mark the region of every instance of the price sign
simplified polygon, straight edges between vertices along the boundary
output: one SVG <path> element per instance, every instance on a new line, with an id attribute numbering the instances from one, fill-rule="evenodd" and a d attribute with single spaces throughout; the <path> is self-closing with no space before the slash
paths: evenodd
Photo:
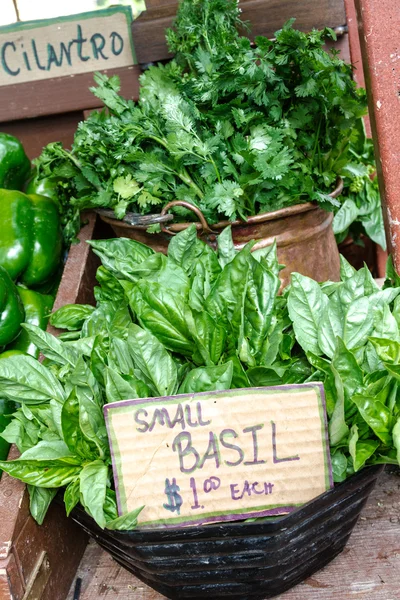
<path id="1" fill-rule="evenodd" d="M 146 399 L 129 400 L 108 404 L 104 408 L 111 450 L 120 515 L 144 505 L 137 524 L 142 527 L 173 527 L 284 514 L 305 503 L 333 486 L 327 429 L 323 384 L 313 383 L 265 388 L 254 388 Z"/>

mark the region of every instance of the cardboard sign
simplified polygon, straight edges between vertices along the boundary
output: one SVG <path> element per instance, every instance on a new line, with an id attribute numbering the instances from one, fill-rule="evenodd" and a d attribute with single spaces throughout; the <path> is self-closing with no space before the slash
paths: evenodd
<path id="1" fill-rule="evenodd" d="M 128 400 L 105 405 L 104 410 L 111 448 L 119 511 L 120 515 L 144 505 L 138 521 L 139 527 L 176 526 L 236 520 L 259 516 L 284 514 L 305 503 L 333 486 L 323 385 L 314 383 L 264 388 L 254 388 L 146 399 Z"/>
<path id="2" fill-rule="evenodd" d="M 0 28 L 0 86 L 74 75 L 101 70 L 132 66 L 137 63 L 133 46 L 131 30 L 132 14 L 131 8 L 127 6 L 118 6 L 113 8 L 53 19 L 18 23 Z"/>

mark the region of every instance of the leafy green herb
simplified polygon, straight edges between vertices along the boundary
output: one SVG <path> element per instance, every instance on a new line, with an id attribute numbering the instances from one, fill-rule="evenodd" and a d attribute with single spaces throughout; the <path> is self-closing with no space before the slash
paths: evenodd
<path id="1" fill-rule="evenodd" d="M 300 274 L 292 274 L 292 285 L 279 297 L 279 268 L 275 246 L 261 254 L 251 253 L 252 243 L 235 253 L 229 228 L 224 232 L 217 253 L 197 239 L 195 225 L 177 235 L 166 257 L 130 240 L 106 240 L 91 243 L 104 262 L 98 273 L 97 304 L 93 309 L 83 306 L 61 308 L 52 315 L 53 322 L 71 327 L 78 338 L 72 342 L 61 340 L 30 327 L 26 329 L 47 359 L 42 365 L 29 357 L 5 358 L 0 363 L 0 395 L 21 402 L 2 437 L 16 444 L 22 453 L 18 460 L 0 463 L 0 468 L 29 484 L 32 514 L 41 523 L 57 488 L 65 488 L 64 499 L 68 515 L 79 502 L 102 528 L 119 529 L 135 528 L 141 507 L 128 515 L 118 516 L 103 409 L 103 404 L 122 400 L 247 387 L 322 381 L 325 389 L 334 480 L 339 483 L 366 465 L 389 462 L 397 465 L 400 452 L 400 337 L 396 316 L 400 281 L 391 264 L 385 289 L 379 290 L 366 267 L 357 272 L 342 258 L 340 282 L 319 284 Z"/>

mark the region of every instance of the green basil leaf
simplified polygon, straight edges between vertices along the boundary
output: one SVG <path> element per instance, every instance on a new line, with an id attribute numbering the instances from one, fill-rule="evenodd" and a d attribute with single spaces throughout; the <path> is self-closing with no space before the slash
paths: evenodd
<path id="1" fill-rule="evenodd" d="M 163 396 L 175 394 L 177 383 L 177 368 L 172 358 L 164 347 L 155 336 L 141 328 L 135 324 L 131 324 L 129 328 L 128 337 L 128 343 L 130 352 L 134 360 L 135 366 L 143 378 L 144 382 L 150 387 L 155 396 Z"/>
<path id="2" fill-rule="evenodd" d="M 46 358 L 64 366 L 68 364 L 74 367 L 78 359 L 78 354 L 74 348 L 70 346 L 66 346 L 64 342 L 61 341 L 53 335 L 44 331 L 39 327 L 25 323 L 21 326 L 28 332 L 30 340 L 43 354 Z"/>
<path id="3" fill-rule="evenodd" d="M 95 254 L 99 256 L 104 267 L 113 273 L 120 277 L 135 275 L 137 271 L 138 266 L 154 253 L 152 249 L 145 245 L 133 240 L 125 238 L 117 238 L 97 241 L 88 240 Z"/>
<path id="4" fill-rule="evenodd" d="M 46 441 L 40 441 L 33 447 L 25 451 L 20 458 L 22 460 L 38 460 L 45 461 L 47 460 L 52 461 L 58 459 L 65 459 L 70 464 L 74 464 L 79 465 L 80 463 L 74 452 L 70 450 L 63 440 L 57 440 L 52 442 Z"/>
<path id="5" fill-rule="evenodd" d="M 134 376 L 126 375 L 123 377 L 116 371 L 107 366 L 105 370 L 106 392 L 107 402 L 110 403 L 129 399 L 144 398 L 151 397 L 151 390 L 147 385 L 135 377 Z"/>
<path id="6" fill-rule="evenodd" d="M 337 451 L 331 456 L 332 466 L 333 479 L 335 483 L 339 483 L 345 480 L 347 476 L 347 458 L 341 451 Z"/>
<path id="7" fill-rule="evenodd" d="M 282 376 L 275 371 L 273 367 L 265 367 L 261 366 L 259 367 L 254 367 L 247 370 L 246 374 L 252 386 L 258 387 L 282 385 Z"/>
<path id="8" fill-rule="evenodd" d="M 328 300 L 321 290 L 318 284 L 313 280 L 298 273 L 292 273 L 291 278 L 291 285 L 288 300 L 288 308 L 290 317 L 292 321 L 296 338 L 301 347 L 307 352 L 311 352 L 317 355 L 321 354 L 318 334 L 321 324 L 322 315 Z"/>
<path id="9" fill-rule="evenodd" d="M 387 446 L 391 446 L 392 439 L 390 434 L 392 419 L 389 409 L 382 403 L 373 398 L 367 396 L 365 394 L 355 394 L 352 399 L 352 400 L 357 407 L 361 416 L 382 442 Z"/>
<path id="10" fill-rule="evenodd" d="M 121 531 L 128 531 L 134 529 L 137 525 L 137 518 L 141 511 L 143 510 L 144 506 L 143 506 L 128 513 L 106 523 L 105 528 L 110 530 Z"/>
<path id="11" fill-rule="evenodd" d="M 196 226 L 192 224 L 184 230 L 180 232 L 171 239 L 168 248 L 168 257 L 190 274 L 195 266 L 198 259 L 203 251 L 204 243 L 198 239 Z"/>
<path id="12" fill-rule="evenodd" d="M 152 273 L 146 277 L 146 282 L 154 282 L 159 284 L 163 288 L 171 290 L 182 297 L 187 298 L 189 293 L 190 285 L 189 278 L 184 269 L 170 259 L 167 258 L 161 269 Z"/>
<path id="13" fill-rule="evenodd" d="M 392 432 L 393 443 L 395 450 L 396 448 L 397 456 L 397 461 L 400 466 L 400 419 L 399 417 L 394 426 Z"/>
<path id="14" fill-rule="evenodd" d="M 71 482 L 67 487 L 64 493 L 64 500 L 66 511 L 68 517 L 80 500 L 80 481 L 78 477 L 77 479 Z"/>
<path id="15" fill-rule="evenodd" d="M 347 349 L 343 341 L 339 338 L 337 338 L 337 343 L 334 355 L 332 361 L 332 365 L 339 375 L 343 383 L 346 403 L 348 403 L 353 394 L 361 389 L 363 385 L 363 373 L 357 362 L 354 354 Z"/>
<path id="16" fill-rule="evenodd" d="M 237 388 L 246 388 L 251 386 L 249 379 L 240 361 L 236 355 L 232 355 L 234 356 L 229 356 L 228 361 L 232 362 L 233 368 L 232 383 L 231 385 L 232 389 Z"/>
<path id="17" fill-rule="evenodd" d="M 233 372 L 233 366 L 232 362 L 228 362 L 228 363 L 216 366 L 202 367 L 191 370 L 186 376 L 178 391 L 178 394 L 184 394 L 231 389 L 231 385 Z"/>
<path id="18" fill-rule="evenodd" d="M 351 430 L 350 434 L 349 443 L 349 449 L 353 462 L 353 466 L 355 473 L 359 470 L 365 465 L 366 461 L 370 459 L 380 445 L 379 441 L 375 440 L 364 440 L 360 441 L 358 435 L 358 429 L 357 425 L 354 425 Z"/>
<path id="19" fill-rule="evenodd" d="M 115 369 L 122 374 L 127 375 L 133 375 L 135 370 L 135 364 L 129 350 L 129 345 L 127 341 L 115 337 L 111 339 L 110 346 L 110 351 L 108 359 L 108 365 L 115 365 Z"/>
<path id="20" fill-rule="evenodd" d="M 347 198 L 343 203 L 335 215 L 333 221 L 333 230 L 335 234 L 339 234 L 346 230 L 357 218 L 359 214 L 359 210 L 355 202 L 351 199 Z"/>
<path id="21" fill-rule="evenodd" d="M 349 429 L 345 419 L 345 407 L 344 388 L 342 380 L 336 369 L 331 364 L 331 369 L 334 376 L 336 395 L 336 402 L 329 424 L 329 433 L 331 446 L 336 446 L 342 442 L 344 438 L 348 435 Z"/>
<path id="22" fill-rule="evenodd" d="M 80 499 L 83 506 L 101 528 L 104 528 L 106 523 L 103 508 L 105 502 L 108 477 L 108 467 L 100 460 L 96 460 L 84 466 L 80 473 Z"/>
<path id="23" fill-rule="evenodd" d="M 65 396 L 63 388 L 55 376 L 45 367 L 32 357 L 28 356 L 14 356 L 0 360 L 0 383 L 2 395 L 13 401 L 26 403 L 27 405 L 45 402 L 54 399 L 61 403 L 65 401 Z"/>
<path id="24" fill-rule="evenodd" d="M 357 271 L 356 270 L 347 260 L 343 255 L 340 255 L 340 277 L 342 281 L 347 281 L 345 280 L 349 279 L 355 275 Z"/>
<path id="25" fill-rule="evenodd" d="M 215 364 L 218 362 L 224 350 L 226 338 L 226 333 L 225 329 L 222 325 L 218 325 L 210 315 L 205 311 L 194 314 L 194 327 L 193 336 L 196 340 L 197 345 L 201 347 L 200 352 L 206 362 L 210 361 Z M 205 352 L 201 352 L 203 348 Z"/>
<path id="26" fill-rule="evenodd" d="M 57 493 L 57 489 L 51 489 L 40 487 L 28 485 L 28 491 L 30 499 L 30 512 L 32 516 L 39 525 L 42 525 L 47 512 L 51 502 Z"/>
<path id="27" fill-rule="evenodd" d="M 55 327 L 61 329 L 66 329 L 69 331 L 80 330 L 84 322 L 92 313 L 95 310 L 93 306 L 78 304 L 67 304 L 50 315 L 50 323 Z"/>
<path id="28" fill-rule="evenodd" d="M 173 292 L 162 287 L 158 284 L 141 281 L 136 286 L 133 292 L 129 297 L 130 306 L 135 313 L 142 327 L 152 334 L 168 349 L 182 354 L 191 358 L 196 347 L 190 329 L 190 323 L 193 319 L 190 309 L 182 298 Z"/>
<path id="29" fill-rule="evenodd" d="M 0 468 L 11 476 L 31 485 L 48 488 L 57 488 L 66 486 L 78 476 L 81 470 L 81 466 L 68 464 L 60 459 L 51 461 L 47 460 L 43 461 L 35 460 L 24 460 L 20 458 L 14 461 L 0 462 Z"/>
<path id="30" fill-rule="evenodd" d="M 393 363 L 397 364 L 400 359 L 400 343 L 386 338 L 370 337 L 369 340 L 375 349 L 378 356 L 381 361 L 386 362 Z"/>
<path id="31" fill-rule="evenodd" d="M 218 259 L 221 266 L 223 268 L 228 264 L 232 262 L 235 257 L 237 253 L 232 239 L 232 234 L 231 227 L 229 226 L 224 228 L 221 233 L 218 237 Z"/>
<path id="32" fill-rule="evenodd" d="M 275 298 L 280 286 L 280 282 L 279 278 L 251 257 L 250 259 L 251 268 L 249 271 L 249 275 L 244 308 L 244 334 L 247 338 L 252 349 L 254 356 L 258 357 L 270 327 L 275 304 Z"/>
<path id="33" fill-rule="evenodd" d="M 400 341 L 399 327 L 395 318 L 391 313 L 389 306 L 382 301 L 381 300 L 377 306 L 374 302 L 372 311 L 373 313 L 373 329 L 371 332 L 371 336 L 381 338 L 385 338 L 396 341 Z M 374 297 L 371 295 L 370 299 Z"/>
<path id="34" fill-rule="evenodd" d="M 83 460 L 95 460 L 99 455 L 96 444 L 89 438 L 87 438 L 80 425 L 80 404 L 76 394 L 76 389 L 73 389 L 71 393 L 65 402 L 62 408 L 61 419 L 63 438 L 70 451 L 76 453 Z"/>
<path id="35" fill-rule="evenodd" d="M 96 274 L 96 278 L 102 288 L 94 287 L 94 293 L 96 302 L 121 302 L 124 300 L 125 294 L 122 286 L 120 282 L 113 273 L 112 273 L 101 265 L 97 270 Z"/>

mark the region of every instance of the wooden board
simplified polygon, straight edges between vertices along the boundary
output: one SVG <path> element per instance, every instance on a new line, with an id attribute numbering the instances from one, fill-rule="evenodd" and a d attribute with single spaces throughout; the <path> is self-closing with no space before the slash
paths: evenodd
<path id="1" fill-rule="evenodd" d="M 251 25 L 251 36 L 262 35 L 269 37 L 273 37 L 275 31 L 281 28 L 285 21 L 293 17 L 296 17 L 296 27 L 304 31 L 327 26 L 335 27 L 344 25 L 346 21 L 343 0 L 284 0 L 242 0 L 241 4 L 243 21 L 249 21 Z M 170 0 L 156 0 L 146 3 L 148 9 L 139 16 L 132 24 L 133 38 L 138 61 L 142 64 L 166 59 L 171 56 L 168 52 L 165 40 L 165 28 L 170 27 L 174 19 L 178 2 Z"/>
<path id="2" fill-rule="evenodd" d="M 298 586 L 278 597 L 285 600 L 400 600 L 399 576 L 400 564 L 400 478 L 399 471 L 391 471 L 382 475 L 344 551 L 329 565 Z M 82 580 L 80 600 L 164 600 L 163 596 L 148 587 L 113 561 L 100 547 L 91 541 L 86 551 L 77 574 Z M 74 583 L 67 600 L 73 600 Z"/>
<path id="3" fill-rule="evenodd" d="M 45 519 L 43 526 L 38 526 L 29 513 L 29 498 L 25 485 L 3 473 L 0 483 L 0 600 L 23 600 L 31 584 L 35 582 L 39 590 L 36 595 L 29 596 L 31 600 L 64 600 L 85 548 L 87 539 L 82 530 L 71 520 L 66 518 L 64 506 L 53 503 Z M 88 260 L 89 246 L 84 242 L 95 237 L 109 236 L 109 231 L 104 231 L 104 224 L 97 220 L 93 212 L 85 215 L 86 223 L 79 235 L 79 243 L 71 247 L 57 296 L 55 306 L 77 302 L 88 303 L 93 300 L 93 287 L 95 283 L 95 274 L 98 263 L 94 253 Z M 17 448 L 10 449 L 10 458 L 16 458 L 18 454 Z"/>

